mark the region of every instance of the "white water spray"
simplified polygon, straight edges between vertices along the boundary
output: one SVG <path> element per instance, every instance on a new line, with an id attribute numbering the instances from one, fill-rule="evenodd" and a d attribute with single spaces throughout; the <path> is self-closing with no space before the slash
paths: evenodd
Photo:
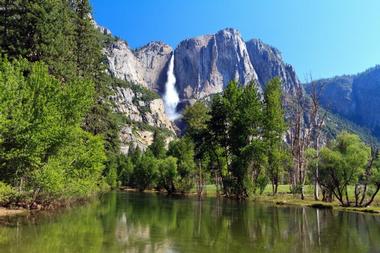
<path id="1" fill-rule="evenodd" d="M 167 73 L 167 80 L 165 86 L 165 93 L 163 97 L 164 102 L 165 106 L 165 111 L 168 116 L 169 119 L 173 121 L 177 119 L 181 115 L 176 112 L 176 108 L 179 102 L 179 96 L 175 87 L 176 79 L 175 75 L 174 74 L 174 53 L 171 57 Z"/>

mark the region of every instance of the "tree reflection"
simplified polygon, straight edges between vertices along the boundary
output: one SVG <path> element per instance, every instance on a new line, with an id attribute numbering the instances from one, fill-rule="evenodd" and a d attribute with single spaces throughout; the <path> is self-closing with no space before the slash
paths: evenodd
<path id="1" fill-rule="evenodd" d="M 176 199 L 152 194 L 124 193 L 112 193 L 105 196 L 99 201 L 60 212 L 40 214 L 32 218 L 23 218 L 3 219 L 2 222 L 7 225 L 0 227 L 0 252 L 376 252 L 380 247 L 378 237 L 380 233 L 380 220 L 377 216 L 298 207 L 278 207 L 269 205 L 210 198 L 202 200 L 187 198 Z"/>

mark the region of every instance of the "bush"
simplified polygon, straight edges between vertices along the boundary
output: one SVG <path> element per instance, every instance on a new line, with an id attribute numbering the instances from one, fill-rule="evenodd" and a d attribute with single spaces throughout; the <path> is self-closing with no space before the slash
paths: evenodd
<path id="1" fill-rule="evenodd" d="M 4 204 L 8 203 L 17 196 L 17 193 L 15 189 L 14 189 L 9 185 L 2 182 L 0 182 L 0 204 Z"/>

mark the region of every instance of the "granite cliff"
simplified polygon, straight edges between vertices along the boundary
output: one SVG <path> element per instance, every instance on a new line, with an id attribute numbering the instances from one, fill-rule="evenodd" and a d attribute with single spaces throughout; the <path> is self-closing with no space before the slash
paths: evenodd
<path id="1" fill-rule="evenodd" d="M 251 81 L 255 81 L 262 87 L 272 78 L 278 76 L 283 80 L 283 89 L 287 92 L 292 92 L 294 87 L 300 84 L 293 68 L 284 62 L 278 50 L 256 39 L 245 42 L 237 29 L 228 28 L 211 35 L 205 35 L 184 40 L 174 50 L 169 46 L 161 42 L 152 42 L 147 45 L 135 50 L 129 48 L 127 43 L 119 40 L 109 45 L 105 50 L 109 65 L 109 73 L 118 78 L 141 84 L 161 94 L 163 93 L 166 79 L 166 73 L 171 54 L 175 56 L 175 75 L 177 79 L 176 86 L 181 100 L 198 99 L 222 91 L 229 81 L 236 80 L 244 85 Z"/>

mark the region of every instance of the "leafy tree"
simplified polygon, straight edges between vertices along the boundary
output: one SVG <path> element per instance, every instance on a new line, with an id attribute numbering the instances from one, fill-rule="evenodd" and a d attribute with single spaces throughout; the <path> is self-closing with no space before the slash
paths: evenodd
<path id="1" fill-rule="evenodd" d="M 264 175 L 266 158 L 264 148 L 264 143 L 262 139 L 263 123 L 263 106 L 260 95 L 257 90 L 256 84 L 252 82 L 245 87 L 238 103 L 236 120 L 232 123 L 231 138 L 234 163 L 237 164 L 233 169 L 232 174 L 236 176 L 238 180 L 238 185 L 244 187 L 240 190 L 246 195 L 248 195 L 247 191 L 251 186 L 254 192 L 258 185 L 258 181 L 260 174 Z M 265 187 L 261 183 L 261 188 Z"/>
<path id="2" fill-rule="evenodd" d="M 32 172 L 31 177 L 31 186 L 45 197 L 58 197 L 63 196 L 68 197 L 79 196 L 77 197 L 87 196 L 98 191 L 98 187 L 102 179 L 102 171 L 104 167 L 105 154 L 103 148 L 103 140 L 98 136 L 94 136 L 86 132 L 77 127 L 74 131 L 70 132 L 67 140 L 59 151 L 54 155 L 50 157 L 46 163 L 42 167 Z"/>
<path id="3" fill-rule="evenodd" d="M 321 150 L 319 163 L 320 169 L 320 181 L 321 185 L 330 190 L 343 206 L 349 206 L 352 204 L 348 192 L 348 186 L 354 184 L 358 183 L 360 176 L 365 173 L 365 167 L 370 157 L 370 149 L 362 142 L 358 136 L 346 133 L 343 133 L 338 136 L 336 140 L 327 147 L 326 147 Z"/>
<path id="4" fill-rule="evenodd" d="M 191 106 L 186 107 L 186 108 L 183 114 L 183 117 L 186 124 L 186 132 L 185 130 L 186 135 L 191 137 L 193 139 L 198 141 L 202 141 L 202 139 L 204 139 L 205 132 L 207 131 L 208 126 L 208 122 L 210 119 L 209 110 L 206 105 L 202 102 L 201 101 L 197 101 Z"/>
<path id="5" fill-rule="evenodd" d="M 185 137 L 175 141 L 172 141 L 169 145 L 168 155 L 176 158 L 177 162 L 178 180 L 174 183 L 177 190 L 183 193 L 189 191 L 193 186 L 194 176 L 195 172 L 194 151 L 194 145 L 189 138 Z"/>
<path id="6" fill-rule="evenodd" d="M 120 185 L 125 186 L 130 185 L 132 184 L 133 176 L 134 165 L 132 161 L 132 159 L 129 155 L 128 157 L 123 154 L 121 154 L 118 158 L 118 163 L 117 161 L 118 166 L 118 170 L 117 168 L 118 174 L 118 180 L 120 181 Z"/>
<path id="7" fill-rule="evenodd" d="M 158 178 L 157 183 L 159 187 L 159 188 L 163 188 L 167 191 L 168 195 L 173 193 L 177 190 L 175 185 L 178 179 L 179 175 L 178 176 L 177 160 L 175 157 L 169 156 L 158 161 Z"/>
<path id="8" fill-rule="evenodd" d="M 263 162 L 265 158 L 264 148 L 262 138 L 262 111 L 263 107 L 260 96 L 254 83 L 250 83 L 244 88 L 240 87 L 236 82 L 231 82 L 226 88 L 221 96 L 217 95 L 212 99 L 209 126 L 211 131 L 210 143 L 212 143 L 212 156 L 217 158 L 219 171 L 222 179 L 223 190 L 225 195 L 241 198 L 247 197 L 250 189 L 254 190 L 257 186 L 259 176 L 264 169 Z"/>
<path id="9" fill-rule="evenodd" d="M 6 59 L 0 62 L 0 172 L 0 179 L 21 189 L 33 189 L 35 198 L 38 194 L 61 195 L 71 193 L 76 195 L 87 194 L 96 191 L 100 182 L 104 159 L 103 144 L 102 139 L 84 131 L 80 127 L 83 117 L 92 103 L 93 89 L 92 83 L 81 79 L 72 80 L 68 85 L 63 85 L 55 78 L 48 74 L 48 67 L 42 63 L 29 63 L 25 60 L 10 62 Z"/>
<path id="10" fill-rule="evenodd" d="M 155 131 L 153 138 L 153 142 L 149 147 L 149 149 L 152 153 L 157 159 L 162 159 L 166 157 L 166 151 L 167 153 L 166 147 L 165 136 L 164 138 L 163 134 L 157 131 Z"/>
<path id="11" fill-rule="evenodd" d="M 134 182 L 137 188 L 141 191 L 143 191 L 149 187 L 151 187 L 155 184 L 158 174 L 158 162 L 157 160 L 151 152 L 147 151 L 138 159 L 137 163 L 134 164 L 134 170 L 133 174 Z"/>
<path id="12" fill-rule="evenodd" d="M 282 139 L 286 129 L 286 126 L 284 116 L 284 112 L 281 99 L 281 81 L 279 78 L 275 78 L 267 82 L 264 93 L 264 115 L 263 119 L 264 125 L 264 138 L 267 149 L 268 164 L 267 169 L 267 173 L 272 184 L 272 192 L 274 196 L 277 192 L 279 181 L 284 172 L 284 165 L 287 157 L 285 152 L 286 152 Z"/>

